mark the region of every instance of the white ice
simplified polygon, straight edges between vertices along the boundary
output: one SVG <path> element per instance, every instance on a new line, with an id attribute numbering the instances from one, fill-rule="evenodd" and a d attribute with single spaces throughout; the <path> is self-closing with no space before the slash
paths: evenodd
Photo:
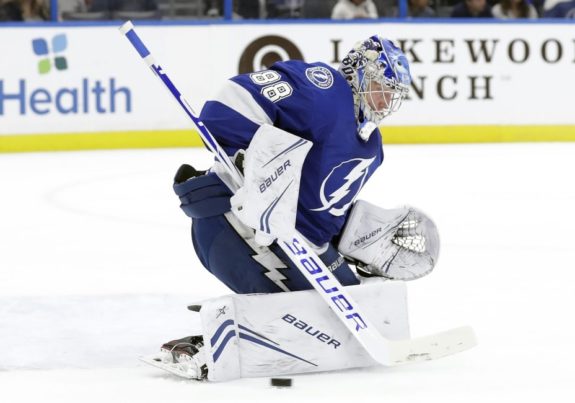
<path id="1" fill-rule="evenodd" d="M 574 203 L 575 144 L 539 144 L 408 146 L 386 146 L 386 161 L 363 191 L 361 197 L 388 208 L 407 203 L 425 210 L 436 221 L 442 240 L 440 260 L 432 275 L 408 284 L 411 328 L 414 337 L 465 324 L 475 327 L 480 345 L 473 350 L 440 360 L 395 368 L 375 368 L 296 376 L 291 390 L 271 389 L 268 379 L 246 379 L 220 384 L 185 381 L 140 363 L 136 356 L 156 351 L 163 342 L 190 334 L 199 324 L 185 306 L 195 301 L 225 294 L 229 291 L 201 267 L 194 254 L 190 240 L 188 223 L 171 188 L 172 177 L 181 162 L 191 163 L 202 169 L 210 165 L 209 152 L 197 149 L 0 154 L 0 402 L 137 402 L 272 401 L 379 402 L 575 402 L 575 332 L 572 327 L 575 300 Z"/>

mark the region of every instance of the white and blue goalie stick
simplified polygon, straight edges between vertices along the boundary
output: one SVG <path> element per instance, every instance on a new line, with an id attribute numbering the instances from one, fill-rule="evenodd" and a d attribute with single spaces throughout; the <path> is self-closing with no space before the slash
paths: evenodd
<path id="1" fill-rule="evenodd" d="M 361 308 L 309 246 L 300 234 L 294 233 L 290 239 L 277 239 L 278 244 L 294 264 L 303 274 L 341 321 L 360 343 L 374 360 L 385 366 L 392 366 L 404 363 L 431 360 L 463 351 L 476 345 L 475 335 L 471 327 L 461 327 L 414 339 L 392 340 L 383 337 L 365 315 Z M 157 64 L 150 52 L 135 32 L 133 24 L 129 21 L 121 26 L 120 30 L 156 75 L 164 84 L 197 128 L 204 143 L 229 172 L 238 188 L 242 186 L 243 176 L 192 109 L 186 99 L 177 89 L 161 66 Z"/>

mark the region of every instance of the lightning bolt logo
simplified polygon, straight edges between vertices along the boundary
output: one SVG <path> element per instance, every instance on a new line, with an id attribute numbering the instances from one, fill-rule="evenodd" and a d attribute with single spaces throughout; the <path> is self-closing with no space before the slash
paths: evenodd
<path id="1" fill-rule="evenodd" d="M 289 288 L 282 282 L 288 279 L 278 270 L 287 267 L 271 250 L 256 245 L 254 241 L 250 240 L 247 244 L 257 253 L 251 257 L 268 271 L 264 274 L 280 288 L 284 291 L 289 292 Z M 265 249 L 265 253 L 261 250 Z"/>
<path id="2" fill-rule="evenodd" d="M 322 183 L 320 190 L 320 198 L 322 203 L 321 207 L 311 210 L 314 211 L 324 211 L 329 209 L 329 213 L 335 216 L 342 216 L 353 202 L 359 191 L 362 187 L 368 174 L 370 166 L 376 157 L 369 159 L 361 159 L 359 158 L 346 161 L 333 168 Z M 348 164 L 355 164 L 349 173 L 343 178 L 344 182 L 341 186 L 334 191 L 330 193 L 328 197 L 325 196 L 326 191 L 326 187 L 331 178 L 337 175 L 334 174 Z M 341 207 L 336 207 L 336 204 L 340 203 L 347 195 L 354 192 L 350 200 Z M 355 191 L 350 188 L 358 181 L 360 181 L 359 185 Z"/>

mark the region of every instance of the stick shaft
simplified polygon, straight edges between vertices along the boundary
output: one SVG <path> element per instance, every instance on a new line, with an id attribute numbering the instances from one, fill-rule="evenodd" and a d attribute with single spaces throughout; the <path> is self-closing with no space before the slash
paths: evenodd
<path id="1" fill-rule="evenodd" d="M 225 168 L 231 176 L 238 188 L 243 184 L 243 178 L 235 165 L 217 142 L 213 136 L 197 116 L 187 99 L 183 96 L 159 64 L 156 63 L 150 52 L 141 40 L 135 31 L 132 23 L 128 20 L 120 29 L 142 58 L 170 92 L 178 103 L 195 125 L 205 145 L 225 167 Z"/>

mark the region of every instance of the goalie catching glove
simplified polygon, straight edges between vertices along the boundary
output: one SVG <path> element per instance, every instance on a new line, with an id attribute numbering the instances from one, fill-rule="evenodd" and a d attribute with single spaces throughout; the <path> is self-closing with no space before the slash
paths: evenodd
<path id="1" fill-rule="evenodd" d="M 436 227 L 432 220 L 420 211 L 410 207 L 395 209 L 384 209 L 359 199 L 353 206 L 341 236 L 337 249 L 346 257 L 356 262 L 360 274 L 378 276 L 396 280 L 413 280 L 429 274 L 433 269 L 437 261 L 439 250 L 439 238 Z"/>

